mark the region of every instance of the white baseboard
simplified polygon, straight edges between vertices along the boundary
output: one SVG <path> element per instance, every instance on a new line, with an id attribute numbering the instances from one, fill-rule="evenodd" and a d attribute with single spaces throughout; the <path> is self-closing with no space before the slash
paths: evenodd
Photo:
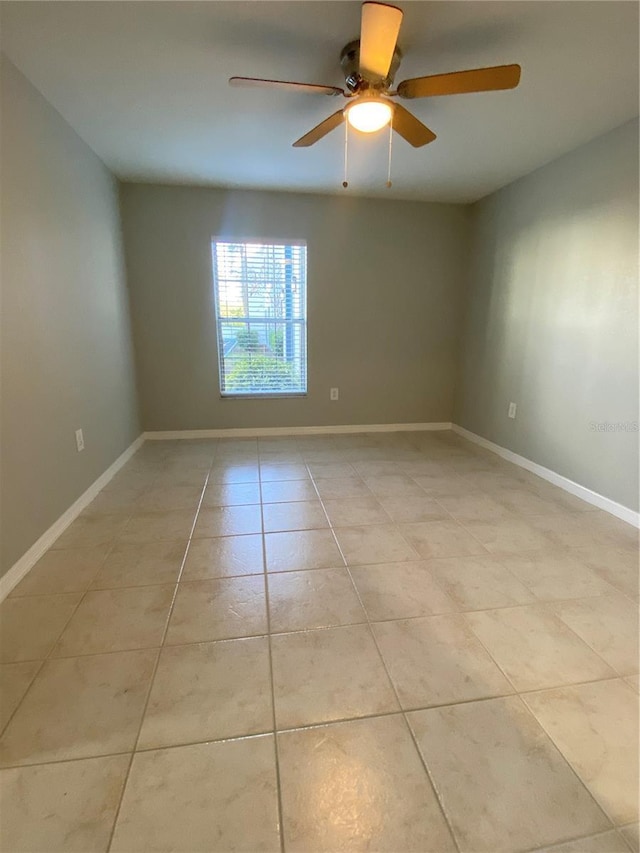
<path id="1" fill-rule="evenodd" d="M 611 514 L 636 527 L 640 527 L 640 514 L 555 472 L 486 439 L 456 424 L 452 424 L 452 430 L 463 437 L 523 468 L 585 501 Z"/>
<path id="2" fill-rule="evenodd" d="M 24 577 L 32 567 L 64 531 L 90 503 L 113 477 L 128 461 L 144 442 L 144 436 L 140 435 L 84 493 L 56 520 L 15 564 L 0 578 L 0 600 L 1 602 Z"/>
<path id="3" fill-rule="evenodd" d="M 222 438 L 237 437 L 246 438 L 259 437 L 337 434 L 391 432 L 418 431 L 433 431 L 450 430 L 452 426 L 450 422 L 375 424 L 285 427 L 241 428 L 194 430 L 162 431 L 145 432 L 143 436 L 145 440 L 174 440 L 208 438 Z"/>

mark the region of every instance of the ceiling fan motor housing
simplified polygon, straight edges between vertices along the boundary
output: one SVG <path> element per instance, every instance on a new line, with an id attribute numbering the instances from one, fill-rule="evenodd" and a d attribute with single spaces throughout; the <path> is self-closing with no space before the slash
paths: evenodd
<path id="1" fill-rule="evenodd" d="M 341 67 L 345 76 L 345 83 L 348 89 L 354 94 L 365 89 L 387 90 L 392 86 L 395 75 L 400 65 L 402 54 L 400 48 L 396 45 L 388 74 L 385 78 L 370 80 L 364 78 L 359 72 L 360 58 L 360 40 L 355 40 L 348 43 L 341 52 L 340 59 Z"/>

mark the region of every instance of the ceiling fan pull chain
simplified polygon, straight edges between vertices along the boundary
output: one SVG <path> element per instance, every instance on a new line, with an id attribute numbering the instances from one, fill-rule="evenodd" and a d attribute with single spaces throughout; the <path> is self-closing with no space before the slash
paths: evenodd
<path id="1" fill-rule="evenodd" d="M 342 184 L 343 188 L 348 188 L 348 129 L 349 125 L 348 121 L 344 121 L 345 129 L 344 156 L 344 179 Z"/>
<path id="2" fill-rule="evenodd" d="M 388 173 L 386 187 L 389 188 L 392 188 L 391 173 L 392 155 L 393 123 L 393 114 L 389 123 L 389 135 L 388 158 Z"/>

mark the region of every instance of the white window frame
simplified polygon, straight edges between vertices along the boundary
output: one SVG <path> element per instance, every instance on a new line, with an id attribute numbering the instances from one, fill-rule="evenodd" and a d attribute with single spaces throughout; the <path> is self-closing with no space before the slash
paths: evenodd
<path id="1" fill-rule="evenodd" d="M 299 398 L 308 396 L 308 318 L 307 287 L 307 240 L 272 238 L 253 238 L 219 235 L 211 237 L 211 256 L 214 306 L 218 359 L 218 380 L 220 397 L 224 400 L 252 400 L 282 398 Z M 225 319 L 219 315 L 219 296 L 216 263 L 216 247 L 217 243 L 248 244 L 270 246 L 296 246 L 305 248 L 304 281 L 304 317 L 286 321 L 280 320 L 276 322 L 302 326 L 301 340 L 304 351 L 303 365 L 304 369 L 304 390 L 233 392 L 225 390 L 224 351 L 224 339 L 222 333 L 222 324 Z M 248 316 L 237 318 L 240 322 L 274 323 L 274 318 L 266 317 Z"/>

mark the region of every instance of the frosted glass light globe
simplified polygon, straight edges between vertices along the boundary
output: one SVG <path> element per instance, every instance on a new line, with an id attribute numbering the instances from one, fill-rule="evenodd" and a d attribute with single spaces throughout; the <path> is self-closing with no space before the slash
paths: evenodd
<path id="1" fill-rule="evenodd" d="M 346 108 L 346 113 L 349 124 L 357 130 L 366 133 L 376 132 L 385 126 L 390 122 L 392 115 L 392 108 L 388 102 L 378 98 L 365 98 L 357 100 Z"/>

